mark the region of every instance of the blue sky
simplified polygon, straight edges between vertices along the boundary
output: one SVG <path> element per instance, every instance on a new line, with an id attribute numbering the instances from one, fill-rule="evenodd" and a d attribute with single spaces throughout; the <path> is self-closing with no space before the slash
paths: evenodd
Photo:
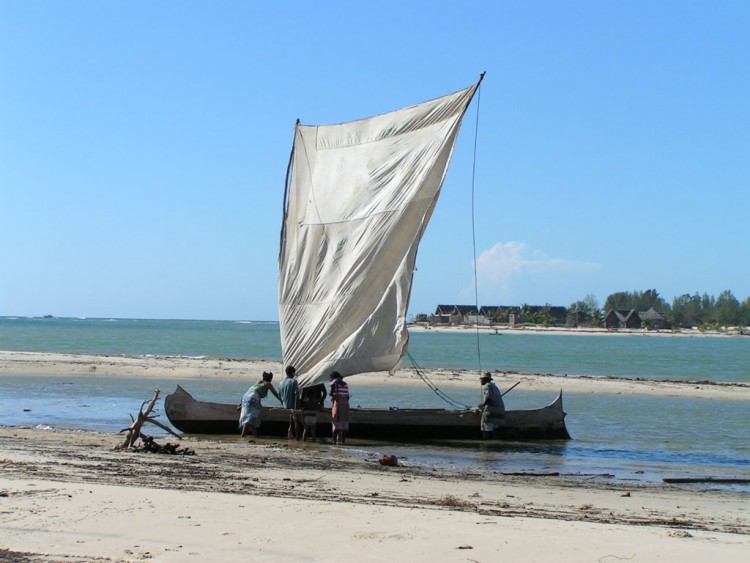
<path id="1" fill-rule="evenodd" d="M 486 72 L 479 99 L 469 108 L 440 201 L 419 251 L 410 313 L 431 312 L 437 304 L 474 303 L 471 192 L 476 111 L 480 107 L 475 184 L 475 227 L 480 304 L 568 304 L 593 293 L 602 305 L 609 293 L 656 288 L 668 301 L 683 293 L 732 291 L 742 301 L 750 295 L 750 2 L 679 1 L 297 2 L 58 2 L 0 1 L 0 315 L 277 320 L 277 257 L 285 173 L 296 119 L 308 124 L 338 123 L 413 104 L 464 88 Z"/>

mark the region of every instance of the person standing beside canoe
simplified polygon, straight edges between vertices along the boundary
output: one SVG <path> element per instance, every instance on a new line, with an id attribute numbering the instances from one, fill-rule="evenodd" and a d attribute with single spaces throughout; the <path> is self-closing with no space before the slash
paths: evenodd
<path id="1" fill-rule="evenodd" d="M 343 380 L 343 376 L 339 373 L 334 371 L 330 376 L 331 382 L 330 394 L 332 405 L 331 417 L 332 421 L 332 432 L 334 445 L 339 444 L 344 445 L 346 434 L 349 428 L 349 400 L 350 396 L 348 386 Z"/>
<path id="2" fill-rule="evenodd" d="M 263 372 L 261 381 L 249 388 L 247 392 L 243 395 L 241 402 L 238 406 L 241 411 L 239 421 L 239 425 L 241 437 L 245 437 L 249 429 L 256 438 L 258 429 L 261 424 L 261 402 L 267 395 L 269 391 L 281 402 L 281 398 L 272 384 L 273 374 L 270 372 Z"/>
<path id="3" fill-rule="evenodd" d="M 498 430 L 504 425 L 505 419 L 505 408 L 502 394 L 493 381 L 490 372 L 486 372 L 480 378 L 480 382 L 482 386 L 483 402 L 478 407 L 481 412 L 481 429 L 483 438 L 496 437 Z"/>
<path id="4" fill-rule="evenodd" d="M 286 377 L 279 385 L 279 392 L 283 406 L 289 411 L 289 424 L 287 438 L 299 440 L 299 434 L 296 422 L 296 415 L 295 411 L 298 407 L 300 391 L 298 382 L 295 378 L 296 370 L 293 366 L 287 366 L 285 371 Z"/>
<path id="5" fill-rule="evenodd" d="M 317 384 L 302 389 L 301 398 L 301 402 L 303 426 L 302 439 L 304 442 L 309 435 L 315 442 L 317 439 L 316 433 L 318 418 L 318 412 L 322 410 L 327 396 L 327 392 L 324 384 Z"/>

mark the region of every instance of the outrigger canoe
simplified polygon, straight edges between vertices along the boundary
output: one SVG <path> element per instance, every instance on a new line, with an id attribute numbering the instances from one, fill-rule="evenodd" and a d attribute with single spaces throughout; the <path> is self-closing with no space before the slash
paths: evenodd
<path id="1" fill-rule="evenodd" d="M 438 409 L 426 409 L 350 408 L 348 438 L 362 438 L 388 441 L 431 442 L 438 440 L 477 440 L 481 438 L 480 415 L 476 410 Z M 225 404 L 196 400 L 193 396 L 178 385 L 175 391 L 164 398 L 164 409 L 172 425 L 186 434 L 237 434 L 239 414 L 236 404 Z M 497 438 L 511 440 L 571 439 L 564 422 L 566 414 L 563 410 L 561 393 L 550 405 L 538 409 L 506 411 L 506 424 Z M 259 436 L 286 437 L 289 421 L 289 411 L 283 408 L 263 407 Z M 317 433 L 319 437 L 328 437 L 331 433 L 331 409 L 325 409 L 318 414 Z"/>

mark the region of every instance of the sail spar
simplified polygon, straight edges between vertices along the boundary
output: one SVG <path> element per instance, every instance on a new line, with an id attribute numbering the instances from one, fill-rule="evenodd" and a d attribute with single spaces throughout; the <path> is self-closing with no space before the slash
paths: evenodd
<path id="1" fill-rule="evenodd" d="M 464 114 L 480 82 L 450 95 L 384 114 L 339 125 L 311 126 L 297 124 L 286 190 L 279 260 L 279 312 L 283 363 L 296 367 L 302 387 L 325 381 L 333 370 L 345 376 L 368 372 L 391 371 L 406 351 L 408 336 L 406 321 L 417 249 L 440 193 Z"/>

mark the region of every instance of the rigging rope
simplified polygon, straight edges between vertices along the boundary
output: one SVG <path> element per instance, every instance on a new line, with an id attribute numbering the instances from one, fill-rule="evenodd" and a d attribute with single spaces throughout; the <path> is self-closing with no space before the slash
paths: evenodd
<path id="1" fill-rule="evenodd" d="M 455 408 L 471 409 L 471 407 L 452 398 L 439 389 L 422 370 L 422 369 L 416 362 L 412 355 L 407 350 L 407 355 L 409 359 L 414 367 L 417 374 L 427 386 L 435 392 L 438 397 L 439 397 Z"/>
<path id="2" fill-rule="evenodd" d="M 479 312 L 478 290 L 476 260 L 476 245 L 475 212 L 474 196 L 475 188 L 476 159 L 478 139 L 479 110 L 481 94 L 481 83 L 484 77 L 484 71 L 480 76 L 479 85 L 477 89 L 477 104 L 475 128 L 473 154 L 471 188 L 471 214 L 474 274 L 474 284 L 476 315 L 475 327 L 476 331 L 477 352 L 479 373 L 481 374 L 482 370 L 481 355 L 478 320 Z M 455 408 L 460 408 L 469 409 L 472 408 L 452 398 L 439 389 L 420 368 L 411 354 L 407 350 L 407 356 L 412 363 L 417 374 L 428 387 L 434 391 L 436 395 Z"/>
<path id="3" fill-rule="evenodd" d="M 484 76 L 484 71 L 480 78 L 480 83 L 477 89 L 477 98 L 473 156 L 471 186 L 471 214 L 472 236 L 474 288 L 476 313 L 475 320 L 475 331 L 477 351 L 478 367 L 478 373 L 482 373 L 481 353 L 479 327 L 479 312 L 477 264 L 475 216 L 475 185 L 476 159 L 478 140 L 479 113 L 481 97 L 481 82 Z"/>

